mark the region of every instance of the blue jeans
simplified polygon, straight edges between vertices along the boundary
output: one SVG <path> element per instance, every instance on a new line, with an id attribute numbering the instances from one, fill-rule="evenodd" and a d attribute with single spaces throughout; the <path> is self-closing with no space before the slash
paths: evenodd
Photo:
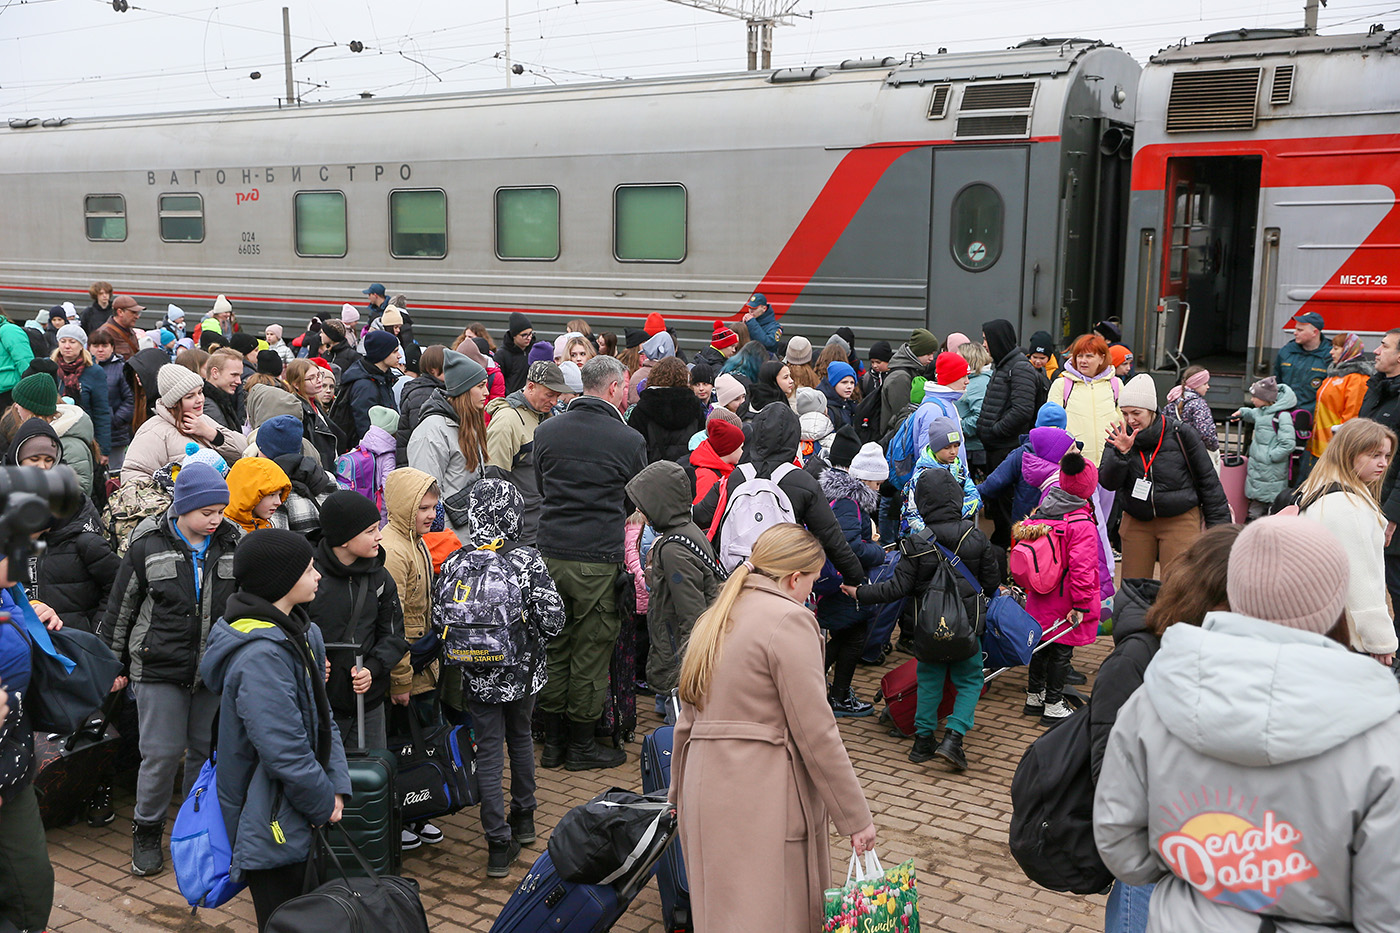
<path id="1" fill-rule="evenodd" d="M 933 735 L 937 728 L 938 710 L 942 700 L 946 682 L 950 681 L 956 692 L 953 707 L 947 718 L 947 727 L 964 735 L 971 731 L 974 723 L 974 712 L 984 683 L 980 652 L 966 660 L 949 664 L 917 662 L 917 676 L 918 690 L 915 729 L 919 735 Z"/>
<path id="2" fill-rule="evenodd" d="M 1105 916 L 1105 933 L 1145 933 L 1148 924 L 1150 898 L 1155 885 L 1127 885 L 1120 881 L 1115 881 L 1107 901 Z"/>

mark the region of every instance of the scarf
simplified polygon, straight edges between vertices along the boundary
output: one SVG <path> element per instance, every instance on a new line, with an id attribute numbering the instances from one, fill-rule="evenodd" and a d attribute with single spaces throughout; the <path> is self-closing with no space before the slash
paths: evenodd
<path id="1" fill-rule="evenodd" d="M 64 394 L 76 402 L 80 397 L 80 377 L 88 366 L 81 355 L 70 362 L 66 360 L 60 355 L 57 362 L 58 369 L 60 376 L 60 384 Z"/>
<path id="2" fill-rule="evenodd" d="M 1185 389 L 1189 389 L 1198 395 L 1202 392 L 1204 388 L 1209 382 L 1211 375 L 1208 370 L 1202 370 L 1187 379 L 1180 385 L 1174 387 L 1168 392 L 1167 401 L 1174 402 L 1182 396 Z"/>
<path id="3" fill-rule="evenodd" d="M 1349 332 L 1344 335 L 1344 341 L 1342 345 L 1342 351 L 1338 363 L 1348 361 L 1360 355 L 1363 350 L 1363 345 L 1360 337 L 1354 333 Z"/>

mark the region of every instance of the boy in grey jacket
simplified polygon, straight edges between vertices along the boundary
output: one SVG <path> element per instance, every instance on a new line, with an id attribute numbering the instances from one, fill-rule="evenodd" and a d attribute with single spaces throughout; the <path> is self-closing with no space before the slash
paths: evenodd
<path id="1" fill-rule="evenodd" d="M 1249 524 L 1230 553 L 1227 588 L 1231 612 L 1209 612 L 1200 628 L 1177 624 L 1167 629 L 1141 688 L 1122 706 L 1109 741 L 1094 800 L 1095 841 L 1106 867 L 1129 884 L 1155 883 L 1147 931 L 1253 932 L 1265 929 L 1260 914 L 1275 920 L 1279 932 L 1338 928 L 1370 933 L 1400 929 L 1400 861 L 1393 846 L 1400 827 L 1400 688 L 1388 668 L 1328 637 L 1341 617 L 1348 580 L 1347 559 L 1339 543 L 1322 525 L 1302 517 L 1274 516 Z"/>

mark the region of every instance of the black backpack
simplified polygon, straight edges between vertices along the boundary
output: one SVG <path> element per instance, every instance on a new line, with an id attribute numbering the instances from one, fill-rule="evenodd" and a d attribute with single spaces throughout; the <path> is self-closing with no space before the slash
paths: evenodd
<path id="1" fill-rule="evenodd" d="M 882 410 L 881 393 L 879 389 L 875 389 L 865 396 L 856 408 L 852 418 L 852 426 L 862 444 L 877 441 L 879 437 L 879 426 Z"/>
<path id="2" fill-rule="evenodd" d="M 1009 841 L 1012 855 L 1030 880 L 1050 890 L 1086 895 L 1103 892 L 1115 879 L 1098 854 L 1093 832 L 1093 809 L 1095 790 L 1091 767 L 1090 703 L 1031 743 L 1018 766 L 1010 789 L 1013 808 Z"/>
<path id="3" fill-rule="evenodd" d="M 937 561 L 931 577 L 916 604 L 914 613 L 913 652 L 916 659 L 925 663 L 953 663 L 966 660 L 981 652 L 981 640 L 985 619 L 980 611 L 975 618 L 970 614 L 960 586 L 961 575 L 933 540 L 931 531 L 925 531 L 908 539 L 900 546 L 906 558 L 932 553 Z M 961 538 L 966 539 L 973 526 L 969 523 L 969 528 Z"/>
<path id="4" fill-rule="evenodd" d="M 347 437 L 346 451 L 353 449 L 358 445 L 361 435 L 356 431 L 353 412 L 351 405 L 349 386 L 342 384 L 334 398 L 331 406 L 327 414 L 327 420 Z"/>

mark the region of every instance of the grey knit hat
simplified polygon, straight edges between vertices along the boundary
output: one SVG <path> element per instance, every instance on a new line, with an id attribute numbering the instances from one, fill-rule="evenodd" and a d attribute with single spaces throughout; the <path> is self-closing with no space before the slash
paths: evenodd
<path id="1" fill-rule="evenodd" d="M 1316 521 L 1298 516 L 1276 515 L 1252 522 L 1240 533 L 1230 552 L 1227 576 L 1227 594 L 1231 611 L 1292 628 L 1326 635 L 1341 619 L 1349 582 L 1349 563 L 1345 552 L 1333 533 Z"/>

